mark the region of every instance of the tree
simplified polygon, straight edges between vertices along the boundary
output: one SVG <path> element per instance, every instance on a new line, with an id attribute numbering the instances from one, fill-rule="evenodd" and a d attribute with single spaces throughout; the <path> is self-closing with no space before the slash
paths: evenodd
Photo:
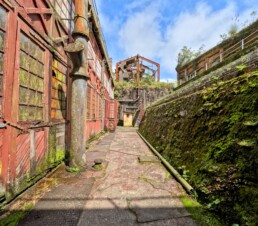
<path id="1" fill-rule="evenodd" d="M 178 60 L 178 66 L 182 66 L 186 64 L 199 56 L 204 52 L 204 45 L 203 45 L 196 51 L 195 51 L 190 48 L 186 46 L 184 46 L 181 50 L 181 51 L 178 55 L 177 62 Z"/>

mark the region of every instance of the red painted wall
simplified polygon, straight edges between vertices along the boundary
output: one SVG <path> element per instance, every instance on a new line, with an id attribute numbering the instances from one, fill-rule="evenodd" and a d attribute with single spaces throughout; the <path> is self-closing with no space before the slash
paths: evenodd
<path id="1" fill-rule="evenodd" d="M 36 1 L 30 0 L 16 0 L 10 1 L 14 8 L 2 0 L 0 0 L 0 7 L 7 12 L 4 49 L 0 50 L 1 58 L 3 55 L 3 72 L 0 76 L 0 123 L 5 124 L 6 128 L 0 128 L 0 184 L 8 191 L 13 189 L 18 193 L 25 188 L 13 187 L 22 182 L 26 182 L 28 178 L 35 177 L 36 170 L 49 155 L 55 155 L 59 148 L 65 149 L 69 147 L 70 97 L 70 88 L 71 82 L 67 57 L 64 51 L 64 46 L 68 43 L 73 41 L 70 30 L 61 21 L 56 19 L 56 14 L 51 14 L 50 7 L 45 0 L 40 0 Z M 111 90 L 114 88 L 111 76 L 107 71 L 104 65 L 101 70 L 103 55 L 95 39 L 93 31 L 90 32 L 90 41 L 94 57 L 93 61 L 89 61 L 89 72 L 90 76 L 89 85 L 89 98 L 86 100 L 88 104 L 88 119 L 86 125 L 88 139 L 102 131 L 103 119 L 102 115 L 104 115 L 104 129 L 114 129 L 117 121 L 117 104 L 113 99 Z M 35 106 L 26 104 L 26 113 L 22 121 L 21 118 L 21 98 L 22 76 L 20 72 L 23 70 L 32 77 L 33 74 L 38 84 L 43 80 L 42 102 L 42 106 L 35 102 Z M 44 52 L 44 56 L 42 69 L 36 68 L 36 72 L 32 72 L 32 68 L 26 69 L 22 68 L 23 59 L 20 55 L 23 50 L 21 46 L 20 39 L 22 33 L 40 49 Z M 33 120 L 29 119 L 29 109 L 42 109 L 42 118 L 39 120 Z M 50 13 L 44 14 L 38 14 L 42 8 L 49 9 Z M 27 56 L 36 61 L 39 66 L 41 61 L 30 56 L 30 51 L 29 50 Z M 37 9 L 36 13 L 30 14 L 26 8 Z M 101 102 L 105 98 L 105 108 L 102 112 Z M 106 82 L 103 81 L 101 72 L 103 68 Z M 31 96 L 27 96 L 30 92 L 26 91 L 26 100 L 31 100 Z M 34 91 L 27 82 L 25 88 Z M 40 70 L 44 71 L 43 79 L 40 76 Z M 42 92 L 35 88 L 35 93 L 40 94 Z M 53 45 L 52 38 L 58 41 Z M 110 113 L 111 105 L 114 110 Z M 65 103 L 64 108 L 59 105 Z M 63 40 L 59 41 L 61 37 L 65 37 Z M 57 88 L 62 86 L 62 90 Z"/>

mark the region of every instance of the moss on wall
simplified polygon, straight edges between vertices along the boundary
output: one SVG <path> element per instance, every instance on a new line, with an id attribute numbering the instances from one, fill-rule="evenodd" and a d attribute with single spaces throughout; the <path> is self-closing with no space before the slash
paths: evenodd
<path id="1" fill-rule="evenodd" d="M 258 72 L 256 71 L 232 79 L 227 81 L 218 81 L 207 88 L 200 91 L 147 109 L 144 117 L 139 129 L 143 135 L 190 183 L 197 190 L 198 196 L 198 200 L 205 206 L 221 218 L 225 220 L 226 225 L 237 223 L 243 225 L 257 225 L 258 221 L 258 216 L 257 212 L 258 208 L 258 147 L 257 143 L 258 139 Z"/>

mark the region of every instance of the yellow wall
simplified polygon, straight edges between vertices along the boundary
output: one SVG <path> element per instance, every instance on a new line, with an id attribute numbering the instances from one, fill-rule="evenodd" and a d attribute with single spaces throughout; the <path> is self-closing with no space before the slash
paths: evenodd
<path id="1" fill-rule="evenodd" d="M 129 127 L 132 126 L 133 117 L 131 113 L 124 113 L 124 125 L 125 127 Z"/>

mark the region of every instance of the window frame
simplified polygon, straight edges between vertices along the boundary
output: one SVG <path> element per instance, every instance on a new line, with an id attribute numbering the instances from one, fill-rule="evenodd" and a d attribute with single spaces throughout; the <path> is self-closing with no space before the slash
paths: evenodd
<path id="1" fill-rule="evenodd" d="M 50 109 L 46 109 L 47 105 L 47 99 L 49 91 L 49 87 L 45 85 L 47 84 L 49 80 L 47 77 L 48 69 L 47 60 L 49 56 L 48 51 L 48 50 L 44 44 L 44 42 L 36 32 L 31 28 L 20 18 L 19 17 L 17 30 L 16 47 L 16 84 L 15 86 L 17 90 L 17 122 L 20 124 L 34 124 L 40 122 L 40 123 L 45 122 L 48 120 L 47 114 L 49 110 Z M 33 43 L 43 51 L 42 62 L 41 62 L 43 66 L 42 69 L 44 69 L 42 76 L 43 83 L 42 88 L 43 88 L 41 93 L 42 95 L 42 105 L 40 106 L 33 106 L 27 103 L 28 104 L 21 104 L 20 101 L 20 87 L 22 87 L 20 81 L 21 61 L 20 63 L 21 44 L 21 35 L 22 33 L 26 35 Z M 42 108 L 42 116 L 40 120 L 35 117 L 33 120 L 29 119 L 28 115 L 26 116 L 26 120 L 21 120 L 19 116 L 20 112 L 20 106 L 22 105 L 27 106 L 27 109 L 29 106 L 37 108 Z M 26 89 L 33 90 L 28 87 Z"/>
<path id="2" fill-rule="evenodd" d="M 8 44 L 8 37 L 9 31 L 8 33 L 9 25 L 9 17 L 10 13 L 9 11 L 4 5 L 0 4 L 0 6 L 5 12 L 6 10 L 6 15 L 5 28 L 1 27 L 0 26 L 0 30 L 3 34 L 4 33 L 3 45 L 3 49 L 0 49 L 0 52 L 2 56 L 2 71 L 0 71 L 0 76 L 2 81 L 2 85 L 0 82 L 0 118 L 3 117 L 4 107 L 4 85 L 6 70 L 6 57 L 7 53 L 6 51 Z"/>
<path id="3" fill-rule="evenodd" d="M 51 83 L 50 87 L 51 91 L 50 100 L 50 117 L 51 121 L 65 121 L 67 118 L 67 109 L 68 101 L 67 103 L 68 77 L 68 67 L 64 63 L 57 59 L 53 57 L 52 66 Z M 59 105 L 58 109 L 55 105 L 53 108 L 53 100 L 58 101 Z M 62 116 L 61 118 L 57 118 L 56 115 L 58 111 L 61 112 Z M 56 72 L 63 75 L 63 79 L 61 81 Z M 66 87 L 63 90 L 63 86 L 61 90 L 59 87 L 60 83 L 61 85 Z M 57 94 L 57 98 L 53 96 L 54 92 L 58 93 Z M 55 83 L 58 84 L 58 87 L 54 87 Z M 63 69 L 63 71 L 60 70 L 60 64 Z M 54 116 L 53 118 L 53 111 L 55 111 Z M 55 76 L 53 76 L 53 71 L 55 74 Z M 61 93 L 61 100 L 60 97 L 60 91 Z M 64 92 L 65 96 L 62 96 Z M 62 106 L 60 106 L 60 101 L 61 103 Z M 56 80 L 54 84 L 54 79 Z"/>

